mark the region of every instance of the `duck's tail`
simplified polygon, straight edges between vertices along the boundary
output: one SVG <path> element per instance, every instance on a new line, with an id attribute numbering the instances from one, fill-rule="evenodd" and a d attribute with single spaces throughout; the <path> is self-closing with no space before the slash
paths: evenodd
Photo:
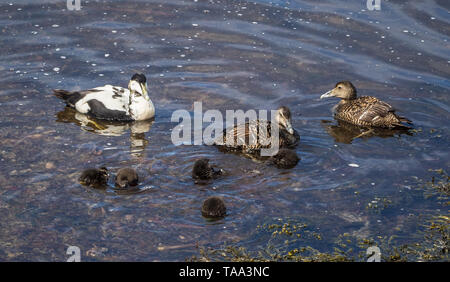
<path id="1" fill-rule="evenodd" d="M 394 123 L 393 125 L 398 128 L 406 129 L 410 129 L 413 127 L 403 124 L 405 123 L 409 125 L 413 125 L 412 121 L 404 117 L 398 116 L 397 117 L 399 121 L 399 122 Z"/>
<path id="2" fill-rule="evenodd" d="M 74 107 L 76 102 L 82 98 L 84 96 L 79 92 L 72 92 L 64 90 L 58 89 L 54 89 L 53 91 L 55 96 L 65 101 L 69 106 Z"/>
<path id="3" fill-rule="evenodd" d="M 73 92 L 65 91 L 67 90 L 58 89 L 54 89 L 53 91 L 55 96 L 59 98 L 64 100 L 68 100 L 72 93 Z"/>

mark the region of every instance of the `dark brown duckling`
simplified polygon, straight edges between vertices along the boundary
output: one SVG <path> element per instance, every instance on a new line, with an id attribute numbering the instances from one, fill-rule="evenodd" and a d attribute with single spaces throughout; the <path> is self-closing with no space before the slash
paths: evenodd
<path id="1" fill-rule="evenodd" d="M 273 164 L 278 168 L 283 169 L 290 169 L 296 166 L 300 159 L 295 151 L 291 149 L 281 148 L 283 149 L 279 149 L 278 153 L 275 155 L 269 158 L 269 162 Z"/>
<path id="2" fill-rule="evenodd" d="M 100 167 L 99 169 L 93 168 L 91 168 L 84 170 L 78 180 L 83 185 L 92 187 L 97 188 L 101 188 L 105 186 L 106 186 L 109 176 L 109 175 L 108 171 L 106 167 Z"/>
<path id="3" fill-rule="evenodd" d="M 119 169 L 116 175 L 115 182 L 117 188 L 124 189 L 129 187 L 133 187 L 138 185 L 139 178 L 137 172 L 132 168 L 126 167 L 128 168 L 123 168 Z"/>
<path id="4" fill-rule="evenodd" d="M 260 153 L 260 150 L 264 148 L 272 148 L 271 141 L 267 142 L 267 144 L 262 144 L 259 129 L 260 126 L 267 128 L 267 136 L 264 137 L 270 139 L 271 135 L 272 124 L 271 121 L 263 120 L 254 120 L 247 122 L 243 125 L 237 125 L 232 128 L 226 129 L 224 130 L 223 139 L 216 141 L 214 145 L 220 146 L 223 151 L 239 151 L 250 154 L 256 154 Z M 291 113 L 288 107 L 284 106 L 278 108 L 275 120 L 279 127 L 279 148 L 287 147 L 291 148 L 297 146 L 300 138 L 299 134 L 293 128 L 291 124 Z M 227 138 L 230 139 L 228 143 Z"/>
<path id="5" fill-rule="evenodd" d="M 357 97 L 357 93 L 356 89 L 350 81 L 342 81 L 337 83 L 335 87 L 321 96 L 320 99 L 330 97 L 336 97 L 341 98 L 341 100 L 334 109 L 334 115 L 336 119 L 360 126 L 368 127 L 395 128 L 411 128 L 401 123 L 413 124 L 409 119 L 397 115 L 394 108 L 390 105 L 371 96 Z"/>
<path id="6" fill-rule="evenodd" d="M 199 180 L 203 180 L 203 181 L 207 180 L 214 179 L 223 174 L 223 170 L 221 169 L 216 169 L 212 166 L 209 163 L 209 159 L 205 158 L 201 159 L 200 159 L 195 162 L 193 167 L 192 174 L 193 179 L 196 180 L 196 184 Z"/>
<path id="7" fill-rule="evenodd" d="M 202 206 L 202 210 L 201 211 L 203 216 L 209 218 L 221 218 L 225 216 L 226 214 L 226 207 L 224 202 L 221 198 L 217 197 L 210 197 L 204 201 Z"/>

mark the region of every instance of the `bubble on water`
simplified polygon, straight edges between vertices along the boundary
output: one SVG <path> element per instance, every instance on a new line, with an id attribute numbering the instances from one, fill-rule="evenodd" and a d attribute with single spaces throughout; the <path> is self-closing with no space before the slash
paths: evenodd
<path id="1" fill-rule="evenodd" d="M 349 164 L 348 165 L 348 166 L 353 167 L 359 167 L 359 165 L 355 163 L 351 163 Z"/>
<path id="2" fill-rule="evenodd" d="M 59 67 L 55 67 L 54 66 L 53 71 L 58 72 L 60 71 L 60 68 Z"/>
<path id="3" fill-rule="evenodd" d="M 109 57 L 111 55 L 107 53 L 103 55 L 105 56 L 103 57 Z"/>

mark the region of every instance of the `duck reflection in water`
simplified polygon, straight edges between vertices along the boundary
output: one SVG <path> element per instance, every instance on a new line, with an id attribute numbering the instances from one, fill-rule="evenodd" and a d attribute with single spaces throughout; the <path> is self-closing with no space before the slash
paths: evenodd
<path id="1" fill-rule="evenodd" d="M 108 121 L 96 119 L 84 114 L 78 112 L 72 108 L 67 107 L 62 111 L 58 112 L 56 121 L 64 123 L 73 123 L 81 127 L 82 130 L 106 136 L 121 136 L 130 130 L 130 151 L 133 156 L 140 157 L 145 148 L 148 144 L 149 141 L 145 138 L 145 133 L 149 131 L 152 125 L 154 120 L 142 121 L 126 122 Z"/>
<path id="2" fill-rule="evenodd" d="M 366 139 L 373 137 L 390 138 L 388 137 L 400 136 L 404 134 L 411 136 L 414 135 L 406 128 L 391 129 L 381 128 L 366 128 L 354 125 L 343 121 L 337 120 L 337 124 L 330 124 L 333 122 L 325 120 L 322 120 L 322 124 L 328 133 L 330 135 L 334 138 L 336 142 L 349 144 L 353 142 L 354 140 L 359 138 Z"/>

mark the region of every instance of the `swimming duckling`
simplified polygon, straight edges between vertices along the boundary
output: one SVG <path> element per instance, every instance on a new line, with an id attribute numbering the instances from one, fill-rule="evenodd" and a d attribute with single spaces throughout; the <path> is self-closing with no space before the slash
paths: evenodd
<path id="1" fill-rule="evenodd" d="M 261 148 L 273 148 L 270 141 L 272 125 L 271 121 L 265 120 L 253 120 L 241 125 L 237 125 L 231 128 L 224 130 L 223 140 L 217 140 L 214 144 L 226 150 L 241 151 L 245 153 L 254 154 L 260 153 Z M 298 133 L 293 128 L 291 124 L 291 113 L 288 107 L 284 106 L 278 108 L 276 113 L 275 120 L 279 127 L 279 148 L 288 147 L 294 147 L 298 144 L 300 137 Z M 260 135 L 259 130 L 260 126 L 266 128 L 267 136 Z M 263 137 L 269 142 L 261 143 Z"/>
<path id="2" fill-rule="evenodd" d="M 68 106 L 75 108 L 79 112 L 100 119 L 121 121 L 147 120 L 154 117 L 155 109 L 153 104 L 148 95 L 146 78 L 144 74 L 135 73 L 132 77 L 128 85 L 128 89 L 117 86 L 107 85 L 87 90 L 72 92 L 56 89 L 54 92 L 55 96 L 64 100 Z"/>
<path id="3" fill-rule="evenodd" d="M 374 97 L 370 96 L 357 97 L 357 93 L 356 89 L 350 81 L 342 81 L 337 83 L 335 87 L 321 96 L 320 99 L 331 97 L 337 97 L 342 99 L 336 106 L 334 110 L 334 115 L 336 119 L 351 123 L 360 126 L 368 127 L 395 128 L 403 127 L 404 128 L 411 128 L 401 123 L 404 122 L 411 124 L 413 123 L 408 119 L 397 115 L 394 108 L 388 104 Z"/>
<path id="4" fill-rule="evenodd" d="M 292 150 L 293 149 L 281 148 L 283 149 L 279 149 L 278 153 L 275 155 L 269 158 L 269 163 L 270 163 L 274 164 L 277 168 L 284 169 L 288 169 L 292 168 L 296 166 L 300 159 L 297 155 L 296 151 Z"/>
<path id="5" fill-rule="evenodd" d="M 216 169 L 209 164 L 209 159 L 205 158 L 197 160 L 194 164 L 192 174 L 193 179 L 197 181 L 200 180 L 208 180 L 216 178 L 224 173 L 222 169 Z"/>
<path id="6" fill-rule="evenodd" d="M 116 175 L 115 182 L 116 186 L 121 189 L 127 188 L 130 186 L 137 186 L 139 180 L 137 172 L 132 168 L 123 168 L 119 169 Z"/>
<path id="7" fill-rule="evenodd" d="M 92 168 L 84 170 L 78 180 L 82 185 L 89 186 L 96 188 L 100 188 L 106 186 L 109 176 L 109 175 L 108 171 L 106 167 L 102 167 L 98 169 Z"/>
<path id="8" fill-rule="evenodd" d="M 221 198 L 217 197 L 210 197 L 204 201 L 202 206 L 202 210 L 201 211 L 203 216 L 209 218 L 220 218 L 225 216 L 226 214 L 226 207 L 224 202 Z"/>

